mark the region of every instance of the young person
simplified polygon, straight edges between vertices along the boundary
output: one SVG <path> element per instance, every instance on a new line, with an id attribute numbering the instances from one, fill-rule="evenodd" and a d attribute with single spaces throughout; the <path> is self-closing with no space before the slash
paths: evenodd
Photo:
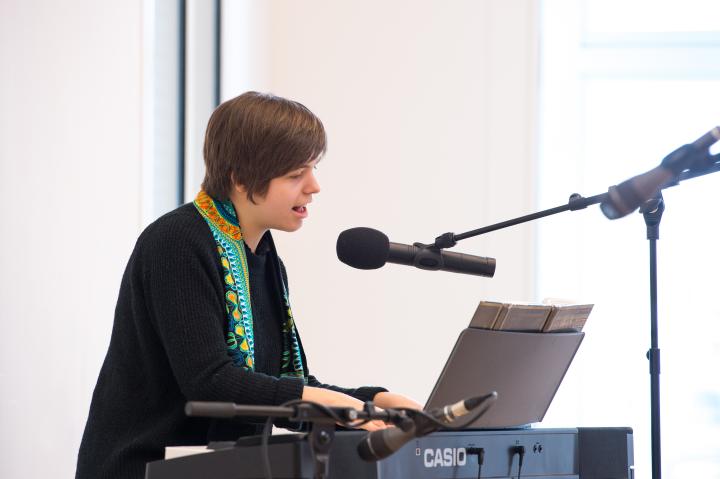
<path id="1" fill-rule="evenodd" d="M 363 401 L 374 400 L 378 407 L 422 407 L 416 402 L 378 387 L 343 388 L 324 384 L 311 375 L 290 307 L 287 276 L 269 230 L 296 231 L 308 215 L 308 205 L 320 188 L 313 171 L 326 149 L 326 135 L 321 121 L 302 104 L 271 95 L 249 92 L 220 105 L 209 119 L 204 148 L 206 175 L 197 198 L 160 218 L 141 233 L 123 276 L 109 348 L 98 379 L 78 457 L 76 478 L 143 478 L 146 462 L 163 458 L 165 446 L 203 444 L 211 440 L 232 440 L 241 435 L 259 434 L 261 424 L 245 420 L 219 421 L 184 416 L 184 405 L 188 400 L 227 401 L 244 404 L 278 405 L 297 398 L 334 406 L 362 408 Z M 368 430 L 383 428 L 385 424 L 372 422 L 362 426 Z"/>

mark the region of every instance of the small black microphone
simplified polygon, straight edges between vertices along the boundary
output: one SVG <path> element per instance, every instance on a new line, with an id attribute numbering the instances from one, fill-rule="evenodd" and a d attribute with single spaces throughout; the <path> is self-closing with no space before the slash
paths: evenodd
<path id="1" fill-rule="evenodd" d="M 720 139 L 720 127 L 715 127 L 692 143 L 684 145 L 666 156 L 658 167 L 609 188 L 607 199 L 601 203 L 600 208 L 608 219 L 615 219 L 625 216 L 639 207 L 646 201 L 652 198 L 664 187 L 672 184 L 674 179 L 684 171 L 703 167 L 710 160 L 709 148 Z"/>
<path id="2" fill-rule="evenodd" d="M 363 227 L 358 227 L 343 231 L 338 238 L 336 246 L 337 255 L 340 261 L 354 268 L 363 269 L 376 269 L 384 266 L 387 262 L 412 266 L 428 270 L 438 270 L 490 277 L 494 276 L 496 264 L 496 259 L 445 251 L 429 246 L 408 245 L 390 242 L 386 235 L 375 229 Z"/>
<path id="3" fill-rule="evenodd" d="M 369 462 L 384 459 L 392 454 L 414 438 L 423 436 L 441 428 L 441 426 L 429 420 L 420 413 L 411 417 L 411 419 L 398 427 L 384 429 L 368 433 L 357 446 L 358 453 L 362 459 Z M 470 398 L 429 412 L 428 414 L 436 420 L 449 425 L 457 418 L 463 416 L 489 400 L 498 398 L 495 391 L 487 395 Z"/>
<path id="4" fill-rule="evenodd" d="M 189 417 L 233 418 L 237 416 L 236 407 L 237 405 L 231 402 L 215 402 L 191 401 L 186 403 L 185 408 L 185 414 Z"/>

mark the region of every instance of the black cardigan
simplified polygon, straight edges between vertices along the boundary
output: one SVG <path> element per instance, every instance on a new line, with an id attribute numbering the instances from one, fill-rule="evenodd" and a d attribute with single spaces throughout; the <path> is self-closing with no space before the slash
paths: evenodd
<path id="1" fill-rule="evenodd" d="M 302 396 L 304 384 L 300 378 L 279 378 L 235 366 L 227 352 L 223 272 L 216 246 L 208 225 L 192 204 L 186 204 L 158 219 L 140 235 L 123 275 L 109 348 L 98 379 L 79 453 L 76 478 L 143 478 L 146 462 L 161 459 L 166 446 L 193 445 L 258 433 L 258 424 L 235 422 L 231 427 L 206 419 L 185 417 L 183 409 L 187 400 L 228 401 L 243 404 L 277 405 Z M 308 376 L 307 385 L 341 391 L 364 401 L 371 400 L 382 388 L 366 387 L 347 389 L 322 384 L 312 376 Z M 263 345 L 258 337 L 256 348 Z"/>

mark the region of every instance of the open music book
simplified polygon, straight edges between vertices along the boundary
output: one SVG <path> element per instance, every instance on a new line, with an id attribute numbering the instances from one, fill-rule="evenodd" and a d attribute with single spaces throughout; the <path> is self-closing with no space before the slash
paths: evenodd
<path id="1" fill-rule="evenodd" d="M 582 331 L 587 319 L 593 308 L 593 304 L 572 305 L 513 304 L 488 301 L 481 301 L 472 319 L 470 327 L 476 328 L 509 331 L 544 332 L 557 332 Z"/>

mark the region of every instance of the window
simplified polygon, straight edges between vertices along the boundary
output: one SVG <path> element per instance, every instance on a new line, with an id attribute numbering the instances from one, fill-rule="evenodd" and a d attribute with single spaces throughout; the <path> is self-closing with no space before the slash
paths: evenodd
<path id="1" fill-rule="evenodd" d="M 706 0 L 678 1 L 554 0 L 543 2 L 542 13 L 540 174 L 538 204 L 543 208 L 560 205 L 574 192 L 588 196 L 603 192 L 611 185 L 655 167 L 666 154 L 720 124 L 720 23 L 720 2 Z M 650 345 L 648 246 L 643 218 L 637 213 L 611 223 L 595 207 L 542 220 L 538 226 L 538 294 L 597 304 L 586 328 L 587 336 L 574 363 L 543 425 L 632 426 L 635 432 L 636 477 L 650 477 L 650 377 L 645 354 Z M 665 190 L 666 209 L 658 241 L 659 341 L 661 352 L 661 425 L 664 477 L 720 477 L 720 380 L 714 365 L 720 364 L 720 307 L 713 297 L 718 294 L 715 273 L 720 267 L 720 254 L 716 245 L 720 231 L 714 192 L 720 190 L 720 175 L 711 175 Z"/>

